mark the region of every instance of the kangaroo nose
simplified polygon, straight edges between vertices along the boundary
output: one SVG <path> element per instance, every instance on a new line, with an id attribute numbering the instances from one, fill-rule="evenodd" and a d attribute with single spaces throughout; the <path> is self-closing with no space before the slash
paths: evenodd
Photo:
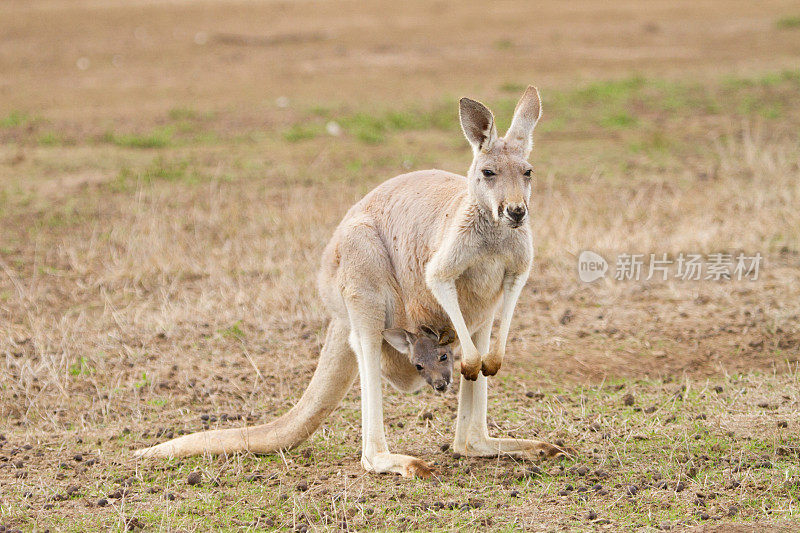
<path id="1" fill-rule="evenodd" d="M 510 206 L 506 209 L 508 217 L 514 222 L 517 223 L 521 222 L 524 218 L 526 214 L 526 207 L 523 205 L 517 205 L 515 206 Z"/>
<path id="2" fill-rule="evenodd" d="M 439 379 L 434 382 L 433 386 L 437 391 L 441 392 L 445 390 L 447 388 L 448 384 L 444 379 Z"/>

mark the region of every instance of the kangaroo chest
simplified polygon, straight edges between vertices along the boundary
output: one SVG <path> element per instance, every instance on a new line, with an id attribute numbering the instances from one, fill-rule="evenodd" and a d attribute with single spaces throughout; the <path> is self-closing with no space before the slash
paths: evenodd
<path id="1" fill-rule="evenodd" d="M 461 310 L 468 325 L 475 325 L 484 321 L 486 317 L 497 305 L 502 295 L 502 286 L 507 267 L 505 258 L 498 256 L 489 256 L 477 262 L 465 270 L 456 281 L 456 285 Z"/>

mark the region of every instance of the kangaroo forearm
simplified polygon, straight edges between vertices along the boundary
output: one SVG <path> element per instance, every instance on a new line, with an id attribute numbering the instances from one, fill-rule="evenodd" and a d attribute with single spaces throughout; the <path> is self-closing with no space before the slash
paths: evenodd
<path id="1" fill-rule="evenodd" d="M 458 297 L 455 282 L 451 281 L 441 281 L 433 279 L 429 281 L 429 287 L 439 303 L 448 315 L 452 323 L 460 342 L 462 348 L 462 352 L 471 354 L 477 351 L 472 340 L 458 302 Z"/>
<path id="2" fill-rule="evenodd" d="M 504 282 L 504 288 L 500 327 L 498 332 L 497 343 L 498 348 L 504 353 L 510 328 L 511 321 L 521 292 L 527 280 L 528 276 L 527 272 L 519 275 L 509 275 Z"/>

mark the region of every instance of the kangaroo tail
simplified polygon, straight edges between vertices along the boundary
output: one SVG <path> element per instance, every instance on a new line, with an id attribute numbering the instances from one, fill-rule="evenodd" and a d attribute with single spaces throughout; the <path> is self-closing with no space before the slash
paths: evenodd
<path id="1" fill-rule="evenodd" d="M 296 447 L 307 439 L 339 404 L 350 388 L 358 372 L 357 360 L 348 341 L 349 330 L 342 322 L 332 321 L 328 328 L 325 343 L 321 351 L 318 364 L 309 385 L 296 405 L 278 419 L 265 424 L 249 427 L 199 432 L 179 437 L 152 447 L 135 451 L 136 457 L 182 457 L 206 454 L 224 454 L 246 451 L 259 454 Z"/>

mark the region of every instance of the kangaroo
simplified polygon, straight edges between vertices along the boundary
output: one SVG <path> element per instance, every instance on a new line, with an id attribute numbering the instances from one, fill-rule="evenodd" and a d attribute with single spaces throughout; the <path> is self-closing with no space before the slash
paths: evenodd
<path id="1" fill-rule="evenodd" d="M 381 375 L 399 390 L 414 391 L 426 383 L 413 364 L 384 336 L 384 330 L 398 328 L 413 330 L 424 324 L 439 328 L 452 323 L 461 348 L 461 375 L 453 452 L 469 456 L 491 457 L 505 454 L 526 457 L 558 456 L 567 452 L 547 442 L 489 437 L 487 423 L 487 377 L 497 374 L 503 362 L 513 312 L 532 265 L 533 247 L 528 211 L 533 167 L 526 161 L 532 149 L 532 133 L 542 113 L 539 91 L 530 85 L 517 104 L 510 127 L 503 138 L 498 136 L 492 111 L 474 99 L 462 98 L 459 104 L 460 125 L 473 150 L 473 160 L 465 177 L 440 170 L 417 171 L 391 178 L 370 192 L 347 212 L 323 252 L 318 279 L 319 292 L 330 316 L 325 342 L 312 381 L 296 405 L 288 413 L 266 424 L 238 429 L 214 430 L 187 435 L 137 452 L 138 456 L 166 457 L 243 451 L 266 453 L 299 445 L 317 429 L 324 418 L 338 406 L 359 373 L 361 386 L 362 466 L 369 472 L 428 477 L 432 467 L 416 457 L 390 453 L 384 434 Z M 490 349 L 491 328 L 498 308 L 500 319 L 495 347 Z"/>

